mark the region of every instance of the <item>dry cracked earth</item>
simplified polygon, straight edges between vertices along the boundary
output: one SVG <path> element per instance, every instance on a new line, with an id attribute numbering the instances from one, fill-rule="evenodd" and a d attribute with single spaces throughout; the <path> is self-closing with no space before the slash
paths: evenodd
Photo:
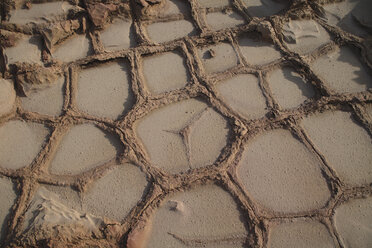
<path id="1" fill-rule="evenodd" d="M 59 1 L 35 0 L 3 0 L 0 4 L 1 19 L 0 32 L 0 218 L 2 247 L 126 247 L 130 248 L 201 247 L 333 247 L 363 248 L 372 247 L 372 37 L 372 2 L 367 0 L 287 0 L 81 0 Z"/>

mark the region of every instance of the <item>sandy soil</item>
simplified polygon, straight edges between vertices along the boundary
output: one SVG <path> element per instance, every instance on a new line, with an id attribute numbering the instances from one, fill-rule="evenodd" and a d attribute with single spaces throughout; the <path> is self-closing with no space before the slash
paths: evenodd
<path id="1" fill-rule="evenodd" d="M 130 248 L 197 247 L 355 247 L 368 248 L 372 246 L 372 183 L 372 118 L 371 1 L 367 0 L 215 0 L 107 0 L 57 1 L 35 0 L 5 0 L 0 2 L 0 195 L 0 247 L 126 247 Z"/>

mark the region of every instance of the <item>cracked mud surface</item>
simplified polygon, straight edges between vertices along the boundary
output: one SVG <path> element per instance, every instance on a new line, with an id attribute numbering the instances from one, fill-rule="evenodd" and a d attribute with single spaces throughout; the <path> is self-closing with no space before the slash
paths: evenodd
<path id="1" fill-rule="evenodd" d="M 81 0 L 59 1 L 35 0 L 5 0 L 0 3 L 1 24 L 0 29 L 0 196 L 0 247 L 275 247 L 372 247 L 372 242 L 372 52 L 371 2 L 367 0 L 138 0 Z"/>

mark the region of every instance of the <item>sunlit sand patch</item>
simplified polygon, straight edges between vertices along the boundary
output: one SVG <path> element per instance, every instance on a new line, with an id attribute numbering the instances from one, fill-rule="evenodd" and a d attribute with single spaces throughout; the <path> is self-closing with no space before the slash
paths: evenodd
<path id="1" fill-rule="evenodd" d="M 64 137 L 62 141 L 59 145 L 59 147 L 51 164 L 50 171 L 55 174 L 77 174 L 100 165 L 110 160 L 115 158 L 121 147 L 117 137 L 113 135 L 106 133 L 100 129 L 91 124 L 83 124 L 72 127 Z"/>
<path id="2" fill-rule="evenodd" d="M 286 130 L 274 130 L 257 137 L 251 142 L 246 145 L 242 160 L 239 165 L 238 171 L 238 175 L 246 191 L 250 195 L 259 203 L 266 208 L 279 212 L 297 212 L 320 208 L 330 199 L 330 193 L 327 184 L 321 173 L 320 167 L 320 163 L 315 156 L 306 149 L 306 147 Z"/>
<path id="3" fill-rule="evenodd" d="M 15 120 L 6 123 L 0 126 L 0 166 L 11 169 L 18 169 L 28 165 L 36 158 L 36 156 L 40 151 L 43 145 L 46 140 L 46 136 L 49 134 L 49 130 L 44 126 L 45 125 L 34 123 Z M 21 151 L 23 152 L 16 153 L 13 151 Z"/>
<path id="4" fill-rule="evenodd" d="M 372 197 L 361 199 L 350 200 L 350 202 L 345 203 L 336 208 L 334 218 L 335 225 L 337 230 L 341 236 L 342 243 L 351 247 L 355 247 L 366 248 L 371 246 L 372 242 Z"/>
<path id="5" fill-rule="evenodd" d="M 330 164 L 331 167 L 335 169 L 339 176 L 345 181 L 351 184 L 368 184 L 372 182 L 372 166 L 371 168 L 372 155 L 371 151 L 372 147 L 371 139 L 367 132 L 352 119 L 350 113 L 339 111 L 335 112 L 328 112 L 308 117 L 303 120 L 303 125 L 309 136 L 321 153 L 325 155 Z"/>
<path id="6" fill-rule="evenodd" d="M 223 98 L 230 107 L 234 110 L 241 114 L 248 119 L 254 119 L 263 117 L 267 112 L 266 101 L 258 84 L 258 78 L 253 75 L 249 74 L 245 74 L 243 75 L 239 75 L 218 84 L 217 87 L 219 91 Z"/>
<path id="7" fill-rule="evenodd" d="M 335 247 L 335 245 L 331 235 L 330 234 L 325 225 L 319 222 L 311 220 L 299 220 L 291 222 L 279 224 L 273 227 L 269 235 L 270 235 L 268 247 L 271 248 L 300 247 L 305 248 L 322 247 L 327 248 L 331 248 Z"/>

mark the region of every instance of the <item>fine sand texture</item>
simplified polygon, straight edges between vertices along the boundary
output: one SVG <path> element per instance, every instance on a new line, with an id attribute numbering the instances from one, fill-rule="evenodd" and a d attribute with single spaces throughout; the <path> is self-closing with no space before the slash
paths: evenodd
<path id="1" fill-rule="evenodd" d="M 195 248 L 199 247 L 218 248 L 372 248 L 372 0 L 27 0 L 1 0 L 0 8 L 0 248 Z"/>

